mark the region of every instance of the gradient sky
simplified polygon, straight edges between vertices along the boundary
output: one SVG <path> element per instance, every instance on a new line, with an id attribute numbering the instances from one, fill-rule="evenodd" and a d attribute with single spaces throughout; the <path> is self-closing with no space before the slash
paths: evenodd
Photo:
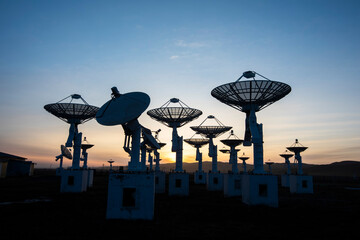
<path id="1" fill-rule="evenodd" d="M 221 103 L 210 95 L 212 89 L 222 84 L 234 81 L 246 70 L 253 70 L 273 80 L 284 82 L 293 87 L 290 94 L 257 114 L 258 122 L 264 124 L 264 160 L 283 162 L 279 155 L 297 139 L 310 149 L 303 153 L 303 162 L 319 164 L 345 160 L 360 160 L 360 46 L 360 1 L 337 0 L 285 1 L 68 1 L 8 1 L 0 0 L 0 151 L 25 157 L 37 163 L 37 167 L 58 166 L 54 157 L 60 153 L 60 147 L 67 139 L 69 125 L 53 116 L 44 110 L 43 105 L 56 102 L 74 93 L 80 94 L 89 104 L 101 107 L 110 97 L 110 88 L 116 85 L 121 93 L 136 91 L 146 92 L 151 98 L 150 109 L 159 107 L 173 97 L 179 98 L 189 106 L 203 111 L 203 115 L 178 130 L 179 134 L 188 139 L 195 133 L 188 127 L 198 125 L 210 114 L 215 115 L 223 124 L 232 126 L 237 136 L 243 139 L 245 114 Z M 89 166 L 100 166 L 110 159 L 116 160 L 115 165 L 126 165 L 128 157 L 122 149 L 124 134 L 121 126 L 105 127 L 92 120 L 78 127 L 95 147 L 89 150 Z M 153 130 L 162 129 L 159 139 L 167 144 L 160 153 L 165 162 L 173 160 L 176 153 L 170 153 L 171 129 L 151 119 L 144 113 L 139 119 L 141 124 Z M 195 149 L 184 142 L 184 162 L 194 162 Z M 228 137 L 227 133 L 215 140 L 219 149 L 224 147 L 219 140 Z M 210 160 L 205 146 L 202 150 L 204 162 Z M 252 148 L 241 147 L 242 151 L 252 157 Z M 219 161 L 227 161 L 230 156 L 219 153 Z"/>

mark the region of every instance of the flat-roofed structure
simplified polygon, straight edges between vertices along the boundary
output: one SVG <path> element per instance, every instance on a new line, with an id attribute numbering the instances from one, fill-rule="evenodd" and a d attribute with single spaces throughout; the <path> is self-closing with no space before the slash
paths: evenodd
<path id="1" fill-rule="evenodd" d="M 33 174 L 34 166 L 35 164 L 31 161 L 26 161 L 27 158 L 22 157 L 2 152 L 0 152 L 0 178 L 4 178 L 8 176 L 32 176 Z"/>

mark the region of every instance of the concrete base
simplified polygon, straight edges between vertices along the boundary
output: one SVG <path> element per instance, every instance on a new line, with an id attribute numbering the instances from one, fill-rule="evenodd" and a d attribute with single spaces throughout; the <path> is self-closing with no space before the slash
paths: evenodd
<path id="1" fill-rule="evenodd" d="M 277 177 L 273 175 L 243 175 L 242 182 L 242 200 L 245 204 L 252 205 L 264 205 L 272 207 L 278 207 L 278 192 Z"/>
<path id="2" fill-rule="evenodd" d="M 94 172 L 96 172 L 92 169 L 88 169 L 87 172 L 88 170 L 88 187 L 93 187 Z"/>
<path id="3" fill-rule="evenodd" d="M 61 173 L 61 183 L 60 192 L 84 192 L 87 190 L 88 180 L 88 171 L 86 170 L 67 170 L 63 169 Z"/>
<path id="4" fill-rule="evenodd" d="M 224 175 L 224 196 L 226 197 L 241 196 L 242 194 L 242 174 L 238 174 L 230 173 Z"/>
<path id="5" fill-rule="evenodd" d="M 155 172 L 155 193 L 165 193 L 166 179 L 166 174 L 165 172 L 157 171 L 159 172 Z"/>
<path id="6" fill-rule="evenodd" d="M 284 187 L 290 187 L 290 183 L 289 176 L 291 175 L 284 174 L 282 175 L 281 176 L 281 186 Z"/>
<path id="7" fill-rule="evenodd" d="M 223 191 L 224 187 L 223 174 L 219 172 L 210 172 L 208 173 L 207 182 L 207 190 L 212 191 Z"/>
<path id="8" fill-rule="evenodd" d="M 207 175 L 204 171 L 198 172 L 200 171 L 196 171 L 194 174 L 194 183 L 197 184 L 206 184 L 206 181 Z"/>
<path id="9" fill-rule="evenodd" d="M 300 175 L 290 175 L 289 180 L 290 178 L 290 192 L 293 193 L 305 193 L 312 194 L 313 192 L 313 178 L 312 176 Z"/>
<path id="10" fill-rule="evenodd" d="M 141 173 L 114 173 L 109 175 L 108 196 L 106 218 L 109 219 L 135 219 L 152 220 L 154 216 L 154 198 L 155 194 L 154 173 Z"/>
<path id="11" fill-rule="evenodd" d="M 169 176 L 169 194 L 170 196 L 174 195 L 181 196 L 188 196 L 189 194 L 189 175 L 186 173 L 178 172 L 174 172 L 176 173 L 170 173 Z"/>

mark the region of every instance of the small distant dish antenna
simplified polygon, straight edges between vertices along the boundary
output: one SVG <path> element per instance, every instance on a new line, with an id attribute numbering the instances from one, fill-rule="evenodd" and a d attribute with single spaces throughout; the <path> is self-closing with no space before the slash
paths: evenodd
<path id="1" fill-rule="evenodd" d="M 268 166 L 268 167 L 269 174 L 273 174 L 272 173 L 271 165 L 275 163 L 271 161 L 270 162 L 270 158 L 266 163 Z"/>
<path id="2" fill-rule="evenodd" d="M 146 142 L 155 147 L 160 147 L 153 138 L 144 127 L 140 125 L 137 119 L 146 109 L 150 103 L 150 98 L 146 93 L 140 92 L 133 92 L 121 94 L 116 87 L 111 88 L 111 92 L 112 90 L 111 99 L 104 104 L 99 110 L 96 115 L 96 119 L 99 124 L 106 126 L 122 125 L 125 133 L 124 150 L 130 154 L 129 171 L 145 171 L 140 163 L 140 150 L 141 132 Z"/>
<path id="3" fill-rule="evenodd" d="M 176 163 L 175 172 L 183 172 L 182 162 L 183 156 L 182 154 L 183 150 L 183 137 L 179 137 L 176 129 L 199 117 L 203 112 L 197 109 L 191 108 L 179 99 L 177 98 L 172 98 L 164 104 L 159 108 L 156 108 L 148 111 L 147 114 L 152 118 L 156 120 L 173 129 L 172 138 L 172 152 L 176 152 Z M 177 104 L 177 106 L 170 106 L 170 104 Z"/>
<path id="4" fill-rule="evenodd" d="M 294 143 L 289 147 L 287 147 L 287 149 L 295 154 L 295 159 L 297 160 L 298 164 L 298 175 L 302 175 L 303 174 L 302 167 L 302 158 L 300 154 L 302 152 L 303 152 L 308 149 L 308 147 L 304 147 L 301 143 L 299 143 L 298 139 L 295 139 L 295 143 Z"/>
<path id="5" fill-rule="evenodd" d="M 205 145 L 209 143 L 209 139 L 207 139 L 203 137 L 202 136 L 197 138 L 195 133 L 192 137 L 188 139 L 184 139 L 184 141 L 195 148 L 196 148 L 196 156 L 195 160 L 198 161 L 198 172 L 202 172 L 202 153 L 200 152 L 200 148 Z"/>
<path id="6" fill-rule="evenodd" d="M 237 149 L 235 148 L 243 143 L 243 140 L 239 139 L 234 133 L 232 129 L 229 136 L 227 139 L 220 140 L 223 144 L 229 146 L 230 148 L 230 157 L 229 162 L 232 166 L 232 172 L 234 173 L 238 173 L 238 169 L 237 152 L 241 149 Z"/>
<path id="7" fill-rule="evenodd" d="M 246 165 L 246 160 L 250 159 L 249 158 L 249 157 L 245 155 L 245 151 L 241 157 L 238 158 L 243 161 L 243 166 L 244 174 L 248 173 L 247 172 Z"/>
<path id="8" fill-rule="evenodd" d="M 86 122 L 94 118 L 99 108 L 88 104 L 79 94 L 73 94 L 55 103 L 44 105 L 45 110 L 62 120 L 70 124 L 69 135 L 65 145 L 67 147 L 74 147 L 73 156 L 72 169 L 80 169 L 80 161 L 82 133 L 78 131 L 78 125 Z M 78 103 L 72 102 L 75 100 L 81 99 L 82 103 Z M 71 100 L 68 102 L 64 101 L 66 100 Z"/>
<path id="9" fill-rule="evenodd" d="M 209 151 L 208 156 L 212 158 L 212 172 L 217 172 L 217 145 L 214 145 L 213 140 L 215 138 L 230 130 L 233 127 L 227 126 L 223 124 L 216 118 L 212 115 L 209 115 L 199 126 L 195 126 L 189 127 L 197 133 L 209 139 Z"/>
<path id="10" fill-rule="evenodd" d="M 250 146 L 254 143 L 254 174 L 261 174 L 265 173 L 263 166 L 263 137 L 262 124 L 257 124 L 256 113 L 284 97 L 291 92 L 291 87 L 284 83 L 271 80 L 254 71 L 246 71 L 236 81 L 221 85 L 213 89 L 211 93 L 212 96 L 222 102 L 238 110 L 246 113 L 245 127 L 244 146 Z M 251 80 L 242 80 L 242 78 L 247 79 Z"/>
<path id="11" fill-rule="evenodd" d="M 110 161 L 106 161 L 110 164 L 110 167 L 109 171 L 111 174 L 112 170 L 112 164 L 115 162 L 112 160 L 108 160 Z"/>
<path id="12" fill-rule="evenodd" d="M 285 162 L 287 166 L 287 175 L 290 175 L 291 173 L 291 169 L 290 162 L 289 158 L 293 157 L 295 155 L 287 150 L 284 151 L 286 152 L 279 154 L 283 159 L 284 157 L 285 161 Z"/>
<path id="13" fill-rule="evenodd" d="M 93 147 L 94 145 L 95 144 L 90 144 L 87 140 L 85 136 L 84 139 L 81 145 L 82 152 L 82 156 L 83 156 L 81 160 L 83 161 L 83 169 L 87 169 L 87 167 L 88 155 L 87 150 Z"/>

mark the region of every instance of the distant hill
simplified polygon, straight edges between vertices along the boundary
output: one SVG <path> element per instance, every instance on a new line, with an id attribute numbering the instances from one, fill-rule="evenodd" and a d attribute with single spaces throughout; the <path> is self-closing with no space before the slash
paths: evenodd
<path id="1" fill-rule="evenodd" d="M 310 175 L 329 176 L 350 176 L 348 177 L 360 176 L 360 162 L 347 160 L 347 161 L 336 162 L 329 164 L 315 165 L 317 164 L 303 164 L 303 172 Z M 286 167 L 285 163 L 275 163 L 271 166 L 272 170 L 272 173 L 277 175 L 282 174 L 286 172 Z M 191 173 L 196 171 L 198 168 L 198 163 L 183 163 L 183 169 L 187 172 Z M 218 171 L 225 173 L 231 170 L 231 164 L 224 162 L 218 162 Z M 166 164 L 160 164 L 161 170 L 168 172 L 175 169 L 175 163 L 170 163 Z M 203 169 L 206 173 L 211 169 L 211 162 L 203 162 Z M 292 172 L 295 173 L 296 169 L 295 165 L 292 162 L 291 166 Z M 253 170 L 253 165 L 247 164 L 247 170 L 249 171 Z M 239 171 L 243 171 L 243 170 L 242 164 L 238 164 Z M 268 172 L 268 166 L 264 163 L 264 169 Z"/>

